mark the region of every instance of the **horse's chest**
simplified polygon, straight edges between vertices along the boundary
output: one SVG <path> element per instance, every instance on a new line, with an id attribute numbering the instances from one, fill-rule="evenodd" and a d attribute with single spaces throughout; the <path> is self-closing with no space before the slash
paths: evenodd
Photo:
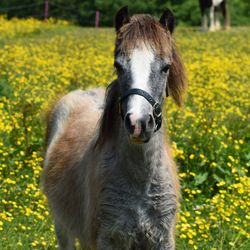
<path id="1" fill-rule="evenodd" d="M 174 220 L 176 209 L 176 196 L 169 190 L 162 190 L 162 193 L 153 193 L 155 192 L 139 195 L 117 190 L 106 195 L 106 200 L 102 206 L 102 218 L 105 222 L 108 231 L 112 232 L 112 237 L 117 240 L 122 242 L 126 241 L 131 243 L 131 248 L 133 245 L 137 249 L 150 249 L 150 246 L 154 246 L 163 242 L 167 242 L 167 237 Z"/>

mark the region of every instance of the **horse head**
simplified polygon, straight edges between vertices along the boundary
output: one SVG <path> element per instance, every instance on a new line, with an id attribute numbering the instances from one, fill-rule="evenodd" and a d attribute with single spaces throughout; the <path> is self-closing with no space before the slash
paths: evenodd
<path id="1" fill-rule="evenodd" d="M 117 12 L 115 20 L 116 34 L 116 41 L 114 57 L 114 66 L 116 70 L 118 78 L 120 94 L 119 102 L 120 104 L 120 112 L 130 139 L 133 143 L 144 143 L 149 141 L 155 131 L 160 130 L 162 118 L 162 114 L 161 110 L 166 96 L 172 95 L 177 104 L 181 105 L 182 99 L 181 95 L 185 87 L 185 79 L 183 66 L 178 55 L 172 35 L 174 28 L 174 17 L 171 11 L 168 9 L 164 11 L 160 19 L 147 15 L 136 15 L 129 18 L 128 7 L 124 7 Z"/>

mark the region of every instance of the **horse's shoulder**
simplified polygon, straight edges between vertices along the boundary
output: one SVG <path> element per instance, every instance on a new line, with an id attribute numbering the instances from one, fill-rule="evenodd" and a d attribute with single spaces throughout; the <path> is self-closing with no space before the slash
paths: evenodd
<path id="1" fill-rule="evenodd" d="M 64 96 L 60 99 L 57 106 L 60 106 L 62 109 L 66 104 L 69 108 L 73 108 L 79 106 L 83 106 L 85 105 L 95 109 L 99 109 L 102 108 L 104 101 L 105 93 L 105 89 L 103 88 L 97 88 L 93 89 L 87 90 L 84 91 L 80 89 L 75 90 L 70 92 Z"/>

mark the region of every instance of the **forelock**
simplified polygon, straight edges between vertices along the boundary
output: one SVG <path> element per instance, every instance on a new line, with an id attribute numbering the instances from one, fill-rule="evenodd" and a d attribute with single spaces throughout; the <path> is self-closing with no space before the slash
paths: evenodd
<path id="1" fill-rule="evenodd" d="M 121 28 L 117 34 L 116 43 L 116 54 L 118 50 L 119 51 L 125 54 L 130 54 L 134 48 L 144 46 L 152 48 L 159 56 L 163 57 L 172 55 L 173 41 L 169 32 L 161 25 L 157 19 L 149 15 L 134 15 L 130 20 L 130 22 L 121 27 Z"/>

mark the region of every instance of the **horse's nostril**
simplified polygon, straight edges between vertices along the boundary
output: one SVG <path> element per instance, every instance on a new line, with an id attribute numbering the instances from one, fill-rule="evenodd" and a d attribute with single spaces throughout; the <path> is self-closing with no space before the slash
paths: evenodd
<path id="1" fill-rule="evenodd" d="M 148 128 L 153 129 L 154 127 L 154 120 L 152 115 L 149 115 L 148 122 Z"/>
<path id="2" fill-rule="evenodd" d="M 128 133 L 131 133 L 132 134 L 135 128 L 135 126 L 136 125 L 132 124 L 130 114 L 126 114 L 125 118 L 124 119 L 126 129 L 130 132 Z"/>
<path id="3" fill-rule="evenodd" d="M 144 123 L 133 114 L 127 114 L 124 120 L 126 129 L 128 130 L 129 134 L 133 135 L 135 137 L 139 137 L 143 129 L 144 131 L 145 129 L 145 121 Z"/>

